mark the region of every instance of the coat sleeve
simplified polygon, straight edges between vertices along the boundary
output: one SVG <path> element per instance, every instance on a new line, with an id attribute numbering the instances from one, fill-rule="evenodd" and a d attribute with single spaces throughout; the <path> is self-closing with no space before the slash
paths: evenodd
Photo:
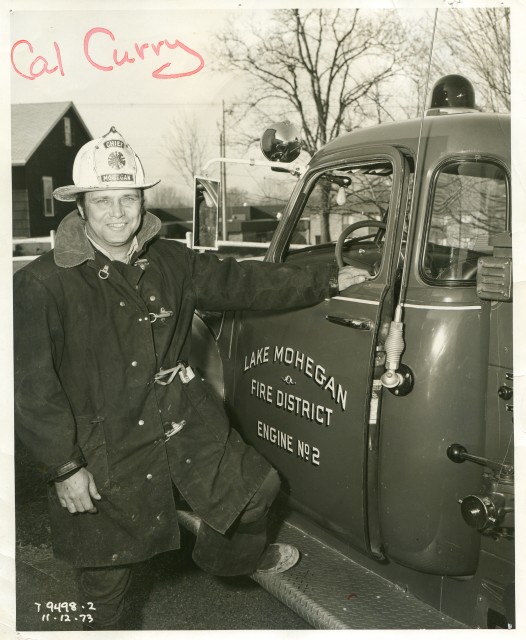
<path id="1" fill-rule="evenodd" d="M 71 408 L 57 373 L 64 348 L 64 335 L 61 317 L 56 300 L 44 283 L 27 270 L 21 270 L 15 274 L 14 283 L 14 374 L 15 386 L 14 395 L 16 432 L 21 441 L 39 463 L 48 482 L 70 473 L 87 464 L 76 442 L 76 427 Z"/>
<path id="2" fill-rule="evenodd" d="M 232 258 L 221 260 L 213 254 L 190 252 L 191 273 L 196 295 L 197 308 L 210 311 L 247 310 L 267 311 L 298 308 L 314 305 L 329 297 L 338 293 L 337 269 L 336 265 L 303 265 L 265 262 L 256 260 L 244 260 L 239 262 Z"/>

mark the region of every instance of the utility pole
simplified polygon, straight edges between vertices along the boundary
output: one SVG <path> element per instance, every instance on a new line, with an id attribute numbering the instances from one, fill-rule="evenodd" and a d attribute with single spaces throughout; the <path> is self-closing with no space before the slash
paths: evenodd
<path id="1" fill-rule="evenodd" d="M 220 166 L 221 196 L 222 220 L 222 237 L 224 241 L 228 240 L 227 227 L 227 211 L 226 194 L 227 190 L 226 183 L 226 163 L 222 162 Z M 225 115 L 225 103 L 223 99 L 222 104 L 222 129 L 220 137 L 220 145 L 221 149 L 220 154 L 221 157 L 226 157 L 226 138 Z"/>

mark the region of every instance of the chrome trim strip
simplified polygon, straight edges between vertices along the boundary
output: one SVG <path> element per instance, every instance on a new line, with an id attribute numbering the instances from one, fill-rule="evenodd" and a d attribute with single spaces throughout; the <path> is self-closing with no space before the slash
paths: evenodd
<path id="1" fill-rule="evenodd" d="M 483 306 L 479 305 L 453 306 L 441 305 L 428 305 L 412 304 L 404 303 L 402 307 L 407 308 L 433 310 L 458 311 L 465 310 L 481 310 Z"/>
<path id="2" fill-rule="evenodd" d="M 366 304 L 379 306 L 379 301 L 366 300 L 362 299 L 353 298 L 342 296 L 335 296 L 330 299 L 333 300 L 342 300 L 356 302 Z"/>

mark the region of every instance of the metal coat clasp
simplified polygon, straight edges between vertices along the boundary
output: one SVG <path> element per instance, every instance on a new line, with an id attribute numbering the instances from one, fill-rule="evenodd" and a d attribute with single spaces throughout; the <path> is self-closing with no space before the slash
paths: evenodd
<path id="1" fill-rule="evenodd" d="M 179 422 L 171 422 L 171 429 L 167 432 L 165 432 L 165 442 L 166 442 L 173 436 L 182 430 L 186 424 L 186 419 L 185 421 L 184 419 Z"/>
<path id="2" fill-rule="evenodd" d="M 150 322 L 153 323 L 159 318 L 163 319 L 169 317 L 173 316 L 173 311 L 163 309 L 165 308 L 163 307 L 162 306 L 158 314 L 151 312 L 147 315 L 149 315 Z"/>

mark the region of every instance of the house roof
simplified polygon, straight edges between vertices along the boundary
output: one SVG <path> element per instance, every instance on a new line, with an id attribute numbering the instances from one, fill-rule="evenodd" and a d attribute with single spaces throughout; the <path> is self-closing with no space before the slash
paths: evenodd
<path id="1" fill-rule="evenodd" d="M 71 108 L 90 137 L 93 137 L 77 110 L 73 102 L 57 102 L 51 103 L 17 104 L 11 105 L 11 147 L 12 165 L 24 166 L 49 133 L 66 112 Z"/>

